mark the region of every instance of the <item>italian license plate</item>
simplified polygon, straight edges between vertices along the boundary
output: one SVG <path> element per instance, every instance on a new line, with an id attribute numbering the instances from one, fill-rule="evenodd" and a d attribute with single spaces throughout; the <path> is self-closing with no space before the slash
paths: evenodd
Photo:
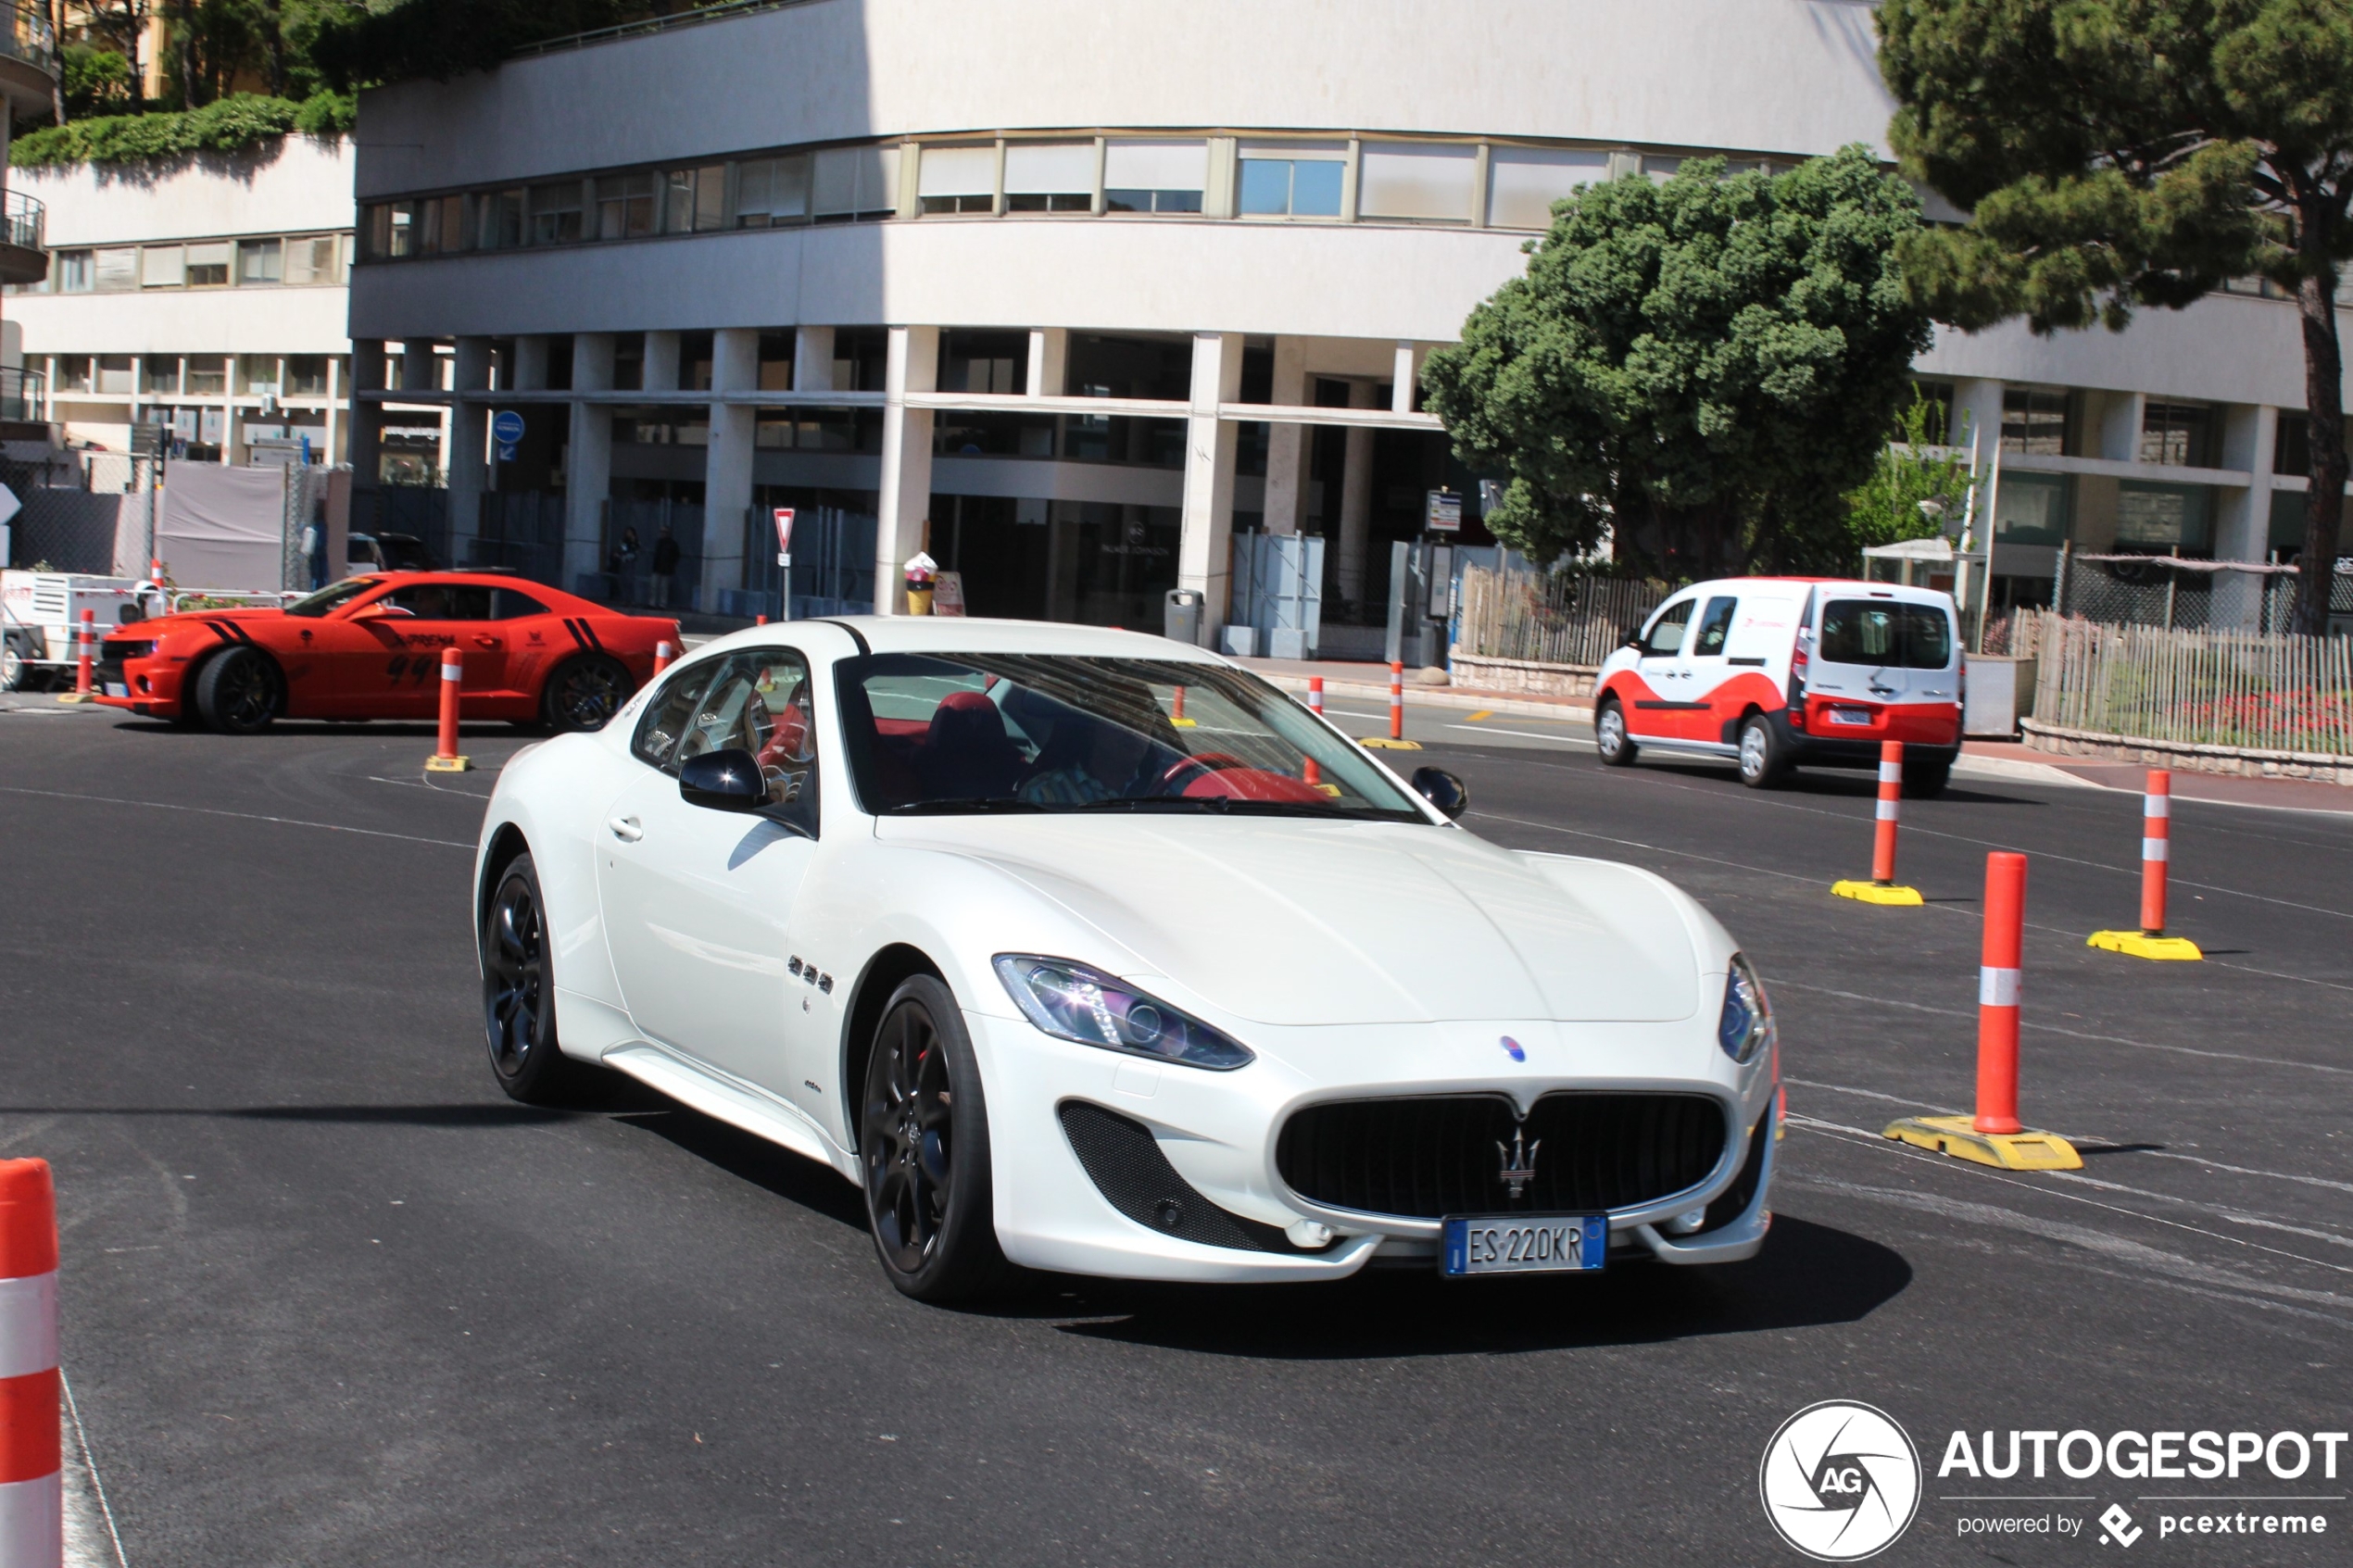
<path id="1" fill-rule="evenodd" d="M 1867 726 L 1873 722 L 1873 715 L 1869 710 L 1857 709 L 1831 709 L 1829 716 L 1832 723 Z"/>
<path id="2" fill-rule="evenodd" d="M 1445 1278 L 1498 1273 L 1591 1271 L 1604 1268 L 1608 1244 L 1607 1216 L 1571 1214 L 1502 1216 L 1449 1216 L 1442 1221 L 1441 1272 Z"/>
<path id="3" fill-rule="evenodd" d="M 105 694 L 109 696 L 120 697 L 127 696 L 127 685 L 122 683 L 107 683 L 105 688 Z"/>

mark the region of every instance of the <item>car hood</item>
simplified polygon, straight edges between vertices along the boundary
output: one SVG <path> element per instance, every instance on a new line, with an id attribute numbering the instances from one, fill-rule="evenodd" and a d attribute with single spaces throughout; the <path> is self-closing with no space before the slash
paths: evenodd
<path id="1" fill-rule="evenodd" d="M 1224 819 L 1045 815 L 885 820 L 876 830 L 885 842 L 978 859 L 1093 926 L 1135 960 L 1116 966 L 1129 979 L 1164 976 L 1237 1018 L 1280 1026 L 1485 1019 L 1655 1022 L 1690 1017 L 1699 1003 L 1697 947 L 1679 896 L 1648 873 L 1613 863 L 1522 856 L 1453 829 L 1396 823 L 1344 823 L 1275 818 Z M 1107 964 L 1111 955 L 1052 954 Z"/>

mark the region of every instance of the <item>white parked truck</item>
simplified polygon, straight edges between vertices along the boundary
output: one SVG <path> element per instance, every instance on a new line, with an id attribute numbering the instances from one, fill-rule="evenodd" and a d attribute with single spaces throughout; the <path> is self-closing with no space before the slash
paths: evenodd
<path id="1" fill-rule="evenodd" d="M 35 669 L 70 669 L 78 657 L 75 639 L 83 610 L 93 612 L 94 636 L 100 639 L 116 627 L 164 610 L 164 596 L 155 584 L 128 577 L 13 570 L 0 571 L 0 691 L 19 689 Z"/>

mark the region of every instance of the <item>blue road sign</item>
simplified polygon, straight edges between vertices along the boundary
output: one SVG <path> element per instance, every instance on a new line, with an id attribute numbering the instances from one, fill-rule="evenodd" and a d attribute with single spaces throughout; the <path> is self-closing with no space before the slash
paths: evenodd
<path id="1" fill-rule="evenodd" d="M 493 438 L 503 447 L 510 447 L 519 443 L 525 434 L 524 420 L 519 412 L 512 410 L 501 410 L 495 414 L 492 425 Z"/>

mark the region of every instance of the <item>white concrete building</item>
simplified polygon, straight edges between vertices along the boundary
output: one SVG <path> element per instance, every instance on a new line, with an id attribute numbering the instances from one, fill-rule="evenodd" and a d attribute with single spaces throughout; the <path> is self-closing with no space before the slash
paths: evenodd
<path id="1" fill-rule="evenodd" d="M 58 67 L 54 37 L 42 17 L 19 6 L 0 13 L 0 284 L 12 289 L 39 282 L 48 266 L 44 247 L 44 213 L 42 203 L 19 189 L 10 189 L 6 158 L 10 128 L 17 114 L 35 115 L 50 103 Z M 22 424 L 41 418 L 41 390 L 37 377 L 28 378 L 14 351 L 16 335 L 0 317 L 0 424 Z"/>
<path id="2" fill-rule="evenodd" d="M 943 6 L 909 0 L 793 0 L 542 49 L 490 73 L 368 94 L 357 171 L 361 245 L 351 289 L 358 467 L 365 474 L 381 402 L 432 393 L 431 342 L 453 353 L 452 530 L 496 535 L 484 557 L 526 553 L 570 585 L 607 564 L 624 516 L 676 521 L 706 608 L 771 572 L 758 519 L 772 505 L 875 515 L 876 606 L 899 603 L 890 567 L 922 546 L 963 575 L 972 610 L 1157 625 L 1164 588 L 1192 586 L 1223 616 L 1236 528 L 1331 538 L 1339 598 L 1378 605 L 1390 539 L 1416 532 L 1427 489 L 1472 489 L 1414 394 L 1417 363 L 1522 263 L 1553 199 L 1619 170 L 1664 173 L 1696 153 L 1779 167 L 1856 141 L 1881 149 L 1892 107 L 1875 70 L 1871 6 L 1861 0 L 1399 0 L 1370 9 L 1293 0 L 1031 0 L 1018 6 Z M 2302 366 L 2292 305 L 2224 295 L 2133 329 L 2037 341 L 2021 328 L 1941 337 L 1918 371 L 2004 446 L 2005 588 L 2032 598 L 2061 541 L 2261 558 L 2292 535 Z M 523 416 L 511 460 L 491 461 L 484 428 L 494 408 Z"/>

